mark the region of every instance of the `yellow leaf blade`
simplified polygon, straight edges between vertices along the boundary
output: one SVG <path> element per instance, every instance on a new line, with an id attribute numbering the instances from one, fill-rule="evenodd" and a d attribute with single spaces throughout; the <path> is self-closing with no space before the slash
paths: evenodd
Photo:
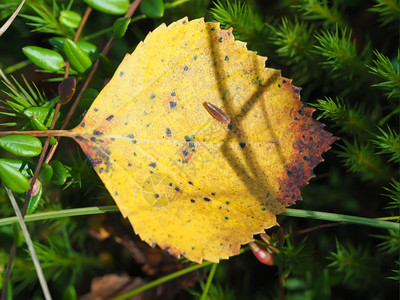
<path id="1" fill-rule="evenodd" d="M 162 25 L 149 34 L 131 55 L 127 55 L 112 79 L 95 100 L 81 124 L 72 131 L 72 135 L 85 152 L 124 216 L 129 218 L 136 233 L 152 246 L 157 245 L 176 256 L 182 254 L 192 261 L 200 262 L 204 259 L 216 262 L 239 253 L 240 246 L 253 240 L 253 235 L 277 224 L 275 215 L 284 211 L 284 207 L 301 199 L 300 190 L 313 175 L 312 170 L 322 159 L 321 155 L 335 139 L 321 128 L 320 124 L 311 118 L 313 110 L 304 106 L 300 101 L 299 90 L 276 70 L 265 68 L 265 59 L 246 49 L 245 44 L 234 40 L 231 30 L 221 30 L 217 23 L 206 23 L 201 19 L 189 22 L 185 18 L 168 26 Z M 207 103 L 217 108 L 211 113 L 203 104 Z"/>

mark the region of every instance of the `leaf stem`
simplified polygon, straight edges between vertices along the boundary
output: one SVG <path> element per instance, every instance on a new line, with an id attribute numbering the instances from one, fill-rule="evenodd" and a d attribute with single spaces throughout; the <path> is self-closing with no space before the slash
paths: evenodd
<path id="1" fill-rule="evenodd" d="M 5 136 L 13 134 L 18 135 L 29 135 L 37 137 L 48 137 L 55 136 L 70 137 L 72 136 L 72 132 L 68 130 L 29 130 L 27 131 L 2 131 L 0 132 L 0 136 Z"/>
<path id="2" fill-rule="evenodd" d="M 297 209 L 286 209 L 284 215 L 288 216 L 304 218 L 308 218 L 328 221 L 341 222 L 357 224 L 386 229 L 391 229 L 400 230 L 400 226 L 398 223 L 381 220 L 377 219 L 345 215 L 341 214 L 313 211 Z"/>
<path id="3" fill-rule="evenodd" d="M 106 213 L 117 212 L 119 211 L 118 206 L 114 205 L 112 206 L 102 206 L 88 207 L 72 209 L 66 209 L 58 211 L 44 212 L 28 215 L 26 215 L 24 219 L 26 223 L 27 222 L 40 221 L 52 219 L 57 219 L 65 217 L 79 216 L 88 215 L 92 215 Z M 9 217 L 0 219 L 0 227 L 3 226 L 12 224 L 18 222 L 17 217 Z"/>
<path id="4" fill-rule="evenodd" d="M 166 282 L 174 279 L 196 270 L 199 269 L 209 266 L 211 264 L 215 264 L 211 262 L 205 262 L 201 264 L 194 264 L 188 267 L 165 276 L 148 283 L 137 288 L 120 296 L 114 298 L 114 300 L 120 300 L 127 299 L 133 296 L 141 293 Z"/>
<path id="5" fill-rule="evenodd" d="M 201 298 L 201 300 L 203 300 L 207 299 L 207 297 L 211 284 L 217 268 L 218 264 L 214 263 L 211 267 L 210 273 L 209 273 L 206 284 L 203 291 Z"/>
<path id="6" fill-rule="evenodd" d="M 50 294 L 48 286 L 45 278 L 39 261 L 37 257 L 36 252 L 34 248 L 32 240 L 28 231 L 22 215 L 14 196 L 9 188 L 5 186 L 5 189 L 17 216 L 18 220 L 30 253 L 40 283 L 44 296 L 46 300 L 51 300 L 52 298 Z"/>

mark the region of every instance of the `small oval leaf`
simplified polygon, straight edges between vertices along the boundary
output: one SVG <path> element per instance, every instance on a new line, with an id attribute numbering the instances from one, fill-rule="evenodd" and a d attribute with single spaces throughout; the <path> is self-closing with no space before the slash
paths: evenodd
<path id="1" fill-rule="evenodd" d="M 129 8 L 129 0 L 84 0 L 87 4 L 93 7 L 93 8 L 105 13 L 110 14 L 118 15 L 123 14 L 127 12 Z"/>
<path id="2" fill-rule="evenodd" d="M 45 128 L 36 128 L 41 130 L 45 130 L 49 127 L 50 127 L 52 120 L 54 116 L 54 109 L 47 107 L 30 107 L 26 109 L 25 109 L 23 113 L 23 114 L 29 118 L 34 118 L 40 122 L 44 124 Z"/>
<path id="3" fill-rule="evenodd" d="M 79 40 L 76 44 L 88 55 L 92 62 L 96 60 L 98 55 L 99 51 L 97 46 L 89 42 L 81 40 Z M 65 38 L 61 37 L 54 37 L 49 39 L 50 44 L 54 47 L 58 49 L 63 50 L 63 46 Z"/>
<path id="4" fill-rule="evenodd" d="M 26 214 L 33 214 L 36 210 L 40 202 L 42 194 L 42 190 L 43 190 L 41 182 L 37 179 L 36 180 L 32 191 L 32 195 L 34 195 L 30 197 L 27 209 Z"/>
<path id="5" fill-rule="evenodd" d="M 57 71 L 61 69 L 64 64 L 64 60 L 62 56 L 56 51 L 40 47 L 34 46 L 27 46 L 22 49 L 24 54 L 28 57 L 29 60 L 39 67 L 45 70 L 53 71 Z"/>
<path id="6" fill-rule="evenodd" d="M 79 73 L 83 73 L 87 70 L 92 66 L 92 63 L 89 57 L 76 43 L 69 39 L 65 39 L 64 41 L 63 48 L 64 51 L 73 68 Z"/>
<path id="7" fill-rule="evenodd" d="M 40 170 L 38 177 L 43 184 L 49 183 L 53 175 L 53 170 L 51 166 L 52 165 L 46 164 L 48 163 L 43 163 Z"/>
<path id="8" fill-rule="evenodd" d="M 3 159 L 0 159 L 0 178 L 3 183 L 14 192 L 18 193 L 22 193 L 26 191 L 30 188 L 30 184 L 29 181 L 26 176 L 25 176 L 18 170 L 3 161 Z"/>
<path id="9" fill-rule="evenodd" d="M 163 0 L 143 0 L 140 5 L 140 9 L 143 14 L 150 18 L 157 19 L 157 18 L 161 18 L 164 14 L 164 4 Z"/>
<path id="10" fill-rule="evenodd" d="M 59 101 L 63 104 L 64 104 L 68 103 L 70 99 L 71 99 L 75 92 L 76 84 L 76 78 L 74 77 L 68 77 L 61 82 L 58 87 L 58 92 L 60 96 L 60 97 Z"/>
<path id="11" fill-rule="evenodd" d="M 27 177 L 29 177 L 33 175 L 33 173 L 30 167 L 27 162 L 19 159 L 9 158 L 2 158 L 2 162 L 18 170 L 24 175 Z"/>
<path id="12" fill-rule="evenodd" d="M 64 165 L 59 161 L 58 160 L 54 160 L 50 162 L 50 165 L 53 169 L 53 177 L 51 178 L 51 182 L 56 185 L 62 185 L 66 182 L 67 176 L 67 172 Z"/>
<path id="13" fill-rule="evenodd" d="M 80 39 L 77 43 L 78 46 L 88 55 L 92 62 L 96 60 L 98 55 L 99 51 L 97 46 L 89 42 L 81 40 Z"/>
<path id="14" fill-rule="evenodd" d="M 0 137 L 0 146 L 9 152 L 19 156 L 28 157 L 32 157 L 36 156 L 40 154 L 42 150 L 42 145 L 39 139 L 35 137 L 28 135 L 10 135 L 6 136 Z"/>
<path id="15" fill-rule="evenodd" d="M 115 39 L 120 39 L 124 36 L 129 25 L 131 21 L 131 18 L 125 17 L 124 17 L 116 20 L 113 25 L 113 35 Z"/>
<path id="16" fill-rule="evenodd" d="M 80 21 L 81 23 L 82 18 L 80 14 L 74 11 L 67 10 L 63 10 L 60 12 L 60 16 L 59 19 L 60 23 L 66 27 L 74 29 L 79 27 Z"/>

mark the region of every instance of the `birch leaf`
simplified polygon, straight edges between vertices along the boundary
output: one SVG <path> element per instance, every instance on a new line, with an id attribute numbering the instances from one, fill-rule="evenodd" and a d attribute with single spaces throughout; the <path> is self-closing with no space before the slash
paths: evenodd
<path id="1" fill-rule="evenodd" d="M 238 254 L 241 246 L 253 240 L 253 236 L 277 224 L 275 216 L 301 198 L 300 190 L 313 175 L 312 170 L 322 159 L 321 154 L 329 149 L 335 138 L 322 129 L 323 125 L 311 118 L 313 110 L 300 102 L 300 88 L 296 87 L 277 70 L 264 67 L 266 59 L 247 49 L 245 43 L 234 40 L 232 29 L 221 30 L 218 23 L 205 23 L 202 18 L 190 22 L 185 18 L 167 26 L 163 24 L 150 33 L 131 55 L 126 55 L 112 79 L 97 97 L 79 126 L 62 134 L 74 138 L 85 152 L 124 216 L 129 219 L 135 231 L 145 241 L 153 246 L 157 245 L 175 256 L 183 255 L 190 260 L 200 263 L 203 259 L 215 262 Z"/>

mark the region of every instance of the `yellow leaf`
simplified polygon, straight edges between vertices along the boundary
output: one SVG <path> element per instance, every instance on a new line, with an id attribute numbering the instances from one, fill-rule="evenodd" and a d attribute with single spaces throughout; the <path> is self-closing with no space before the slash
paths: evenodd
<path id="1" fill-rule="evenodd" d="M 291 84 L 291 80 L 282 78 L 279 71 L 264 67 L 266 59 L 246 49 L 245 43 L 235 41 L 231 30 L 221 30 L 218 23 L 206 23 L 201 19 L 190 21 L 185 18 L 167 26 L 161 25 L 146 37 L 131 55 L 126 55 L 112 79 L 97 97 L 80 125 L 67 133 L 79 143 L 125 217 L 128 217 L 136 233 L 151 246 L 157 245 L 175 256 L 185 255 L 189 260 L 201 263 L 203 259 L 215 262 L 239 253 L 240 246 L 254 240 L 253 236 L 277 224 L 275 215 L 283 212 L 285 207 L 301 199 L 300 190 L 313 175 L 312 170 L 322 160 L 321 155 L 335 139 L 311 116 L 313 111 L 300 102 L 299 89 Z"/>

